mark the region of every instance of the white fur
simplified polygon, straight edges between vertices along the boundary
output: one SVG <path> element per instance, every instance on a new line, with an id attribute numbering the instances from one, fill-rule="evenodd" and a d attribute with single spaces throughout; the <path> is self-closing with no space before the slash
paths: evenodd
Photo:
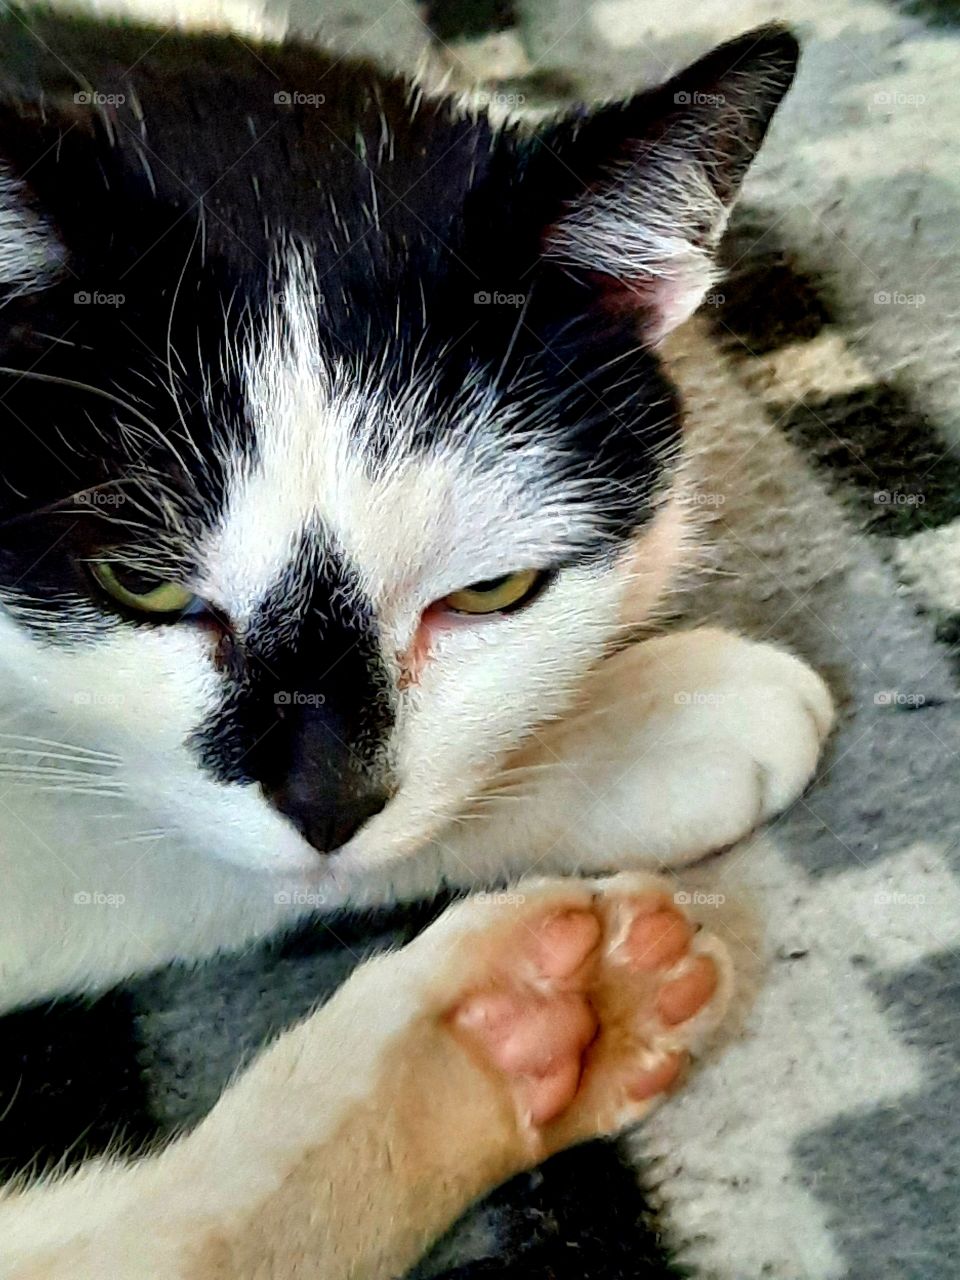
<path id="1" fill-rule="evenodd" d="M 36 291 L 52 282 L 61 266 L 61 252 L 55 238 L 25 204 L 22 185 L 0 168 L 0 284 L 16 294 Z"/>
<path id="2" fill-rule="evenodd" d="M 548 254 L 569 265 L 607 275 L 648 295 L 652 304 L 651 341 L 658 341 L 694 312 L 719 274 L 712 255 L 726 225 L 729 212 L 714 190 L 703 165 L 682 147 L 660 143 L 644 147 L 634 162 L 622 162 L 605 175 L 603 184 L 573 204 L 552 229 L 547 244 Z"/>

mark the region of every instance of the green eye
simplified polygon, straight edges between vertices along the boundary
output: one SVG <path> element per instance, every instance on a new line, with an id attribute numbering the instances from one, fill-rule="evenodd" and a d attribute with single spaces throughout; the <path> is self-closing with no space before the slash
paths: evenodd
<path id="1" fill-rule="evenodd" d="M 441 603 L 455 612 L 478 615 L 509 611 L 527 602 L 538 592 L 545 579 L 545 574 L 538 570 L 525 570 L 474 583 L 445 597 Z"/>
<path id="2" fill-rule="evenodd" d="M 190 613 L 198 612 L 203 605 L 190 590 L 176 582 L 168 581 L 153 584 L 141 578 L 134 583 L 131 573 L 129 586 L 121 580 L 124 570 L 116 568 L 104 562 L 91 564 L 91 573 L 98 586 L 115 601 L 131 611 L 157 617 L 177 617 Z"/>

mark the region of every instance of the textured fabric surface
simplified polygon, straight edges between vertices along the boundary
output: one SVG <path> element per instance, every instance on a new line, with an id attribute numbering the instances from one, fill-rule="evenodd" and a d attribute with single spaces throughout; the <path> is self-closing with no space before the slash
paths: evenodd
<path id="1" fill-rule="evenodd" d="M 463 82 L 475 77 L 528 108 L 631 92 L 725 38 L 769 18 L 787 18 L 805 41 L 801 73 L 747 187 L 726 242 L 728 275 L 696 319 L 670 343 L 669 363 L 688 400 L 689 442 L 707 545 L 702 568 L 675 602 L 678 620 L 721 620 L 754 636 L 788 643 L 826 673 L 842 705 L 841 723 L 814 789 L 761 836 L 683 875 L 684 888 L 714 895 L 716 926 L 737 952 L 743 989 L 724 1042 L 680 1095 L 618 1149 L 594 1143 L 501 1190 L 452 1232 L 417 1276 L 625 1277 L 690 1273 L 705 1280 L 926 1280 L 955 1273 L 960 1226 L 960 883 L 960 711 L 955 694 L 960 632 L 960 459 L 960 368 L 955 317 L 960 290 L 960 165 L 959 9 L 935 0 L 704 0 L 684 6 L 657 0 L 530 0 L 520 5 L 377 5 L 360 0 L 267 0 L 273 17 L 407 67 L 423 60 Z M 133 1134 L 149 1123 L 165 1133 L 202 1115 L 233 1070 L 268 1036 L 306 1011 L 368 951 L 400 941 L 429 917 L 423 912 L 333 920 L 245 956 L 142 980 L 115 1005 L 146 1096 L 127 1088 Z"/>

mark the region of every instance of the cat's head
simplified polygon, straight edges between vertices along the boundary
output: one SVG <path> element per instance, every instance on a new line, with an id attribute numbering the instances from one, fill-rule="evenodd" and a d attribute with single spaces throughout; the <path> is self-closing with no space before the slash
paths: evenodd
<path id="1" fill-rule="evenodd" d="M 730 205 L 794 71 L 797 45 L 782 29 L 763 29 L 721 48 L 655 91 L 528 130 L 502 129 L 374 70 L 302 48 L 250 48 L 229 39 L 173 37 L 42 20 L 38 39 L 6 17 L 0 95 L 0 421 L 0 596 L 6 709 L 27 706 L 46 739 L 106 754 L 167 828 L 192 847 L 248 866 L 290 868 L 342 847 L 360 861 L 407 853 L 462 809 L 538 722 L 561 711 L 584 674 L 661 584 L 671 562 L 669 481 L 681 434 L 677 401 L 654 355 L 658 339 L 693 311 L 714 278 L 714 253 Z"/>

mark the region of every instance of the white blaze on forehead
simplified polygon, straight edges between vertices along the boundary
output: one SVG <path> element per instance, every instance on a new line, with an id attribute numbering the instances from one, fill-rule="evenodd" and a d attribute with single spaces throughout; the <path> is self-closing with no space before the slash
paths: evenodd
<path id="1" fill-rule="evenodd" d="M 415 453 L 411 447 L 426 389 L 412 386 L 401 401 L 387 392 L 372 368 L 369 380 L 323 361 L 318 330 L 319 300 L 312 276 L 299 258 L 291 260 L 269 328 L 249 344 L 245 359 L 246 398 L 255 446 L 248 458 L 236 461 L 224 518 L 206 557 L 207 590 L 233 616 L 243 618 L 294 559 L 308 529 L 343 555 L 371 599 L 386 609 L 412 599 L 420 605 L 472 581 L 516 569 L 545 566 L 595 531 L 595 518 L 586 504 L 570 502 L 576 496 L 572 482 L 543 483 L 562 460 L 556 443 L 506 452 L 493 416 L 497 408 L 481 388 L 443 443 Z"/>

